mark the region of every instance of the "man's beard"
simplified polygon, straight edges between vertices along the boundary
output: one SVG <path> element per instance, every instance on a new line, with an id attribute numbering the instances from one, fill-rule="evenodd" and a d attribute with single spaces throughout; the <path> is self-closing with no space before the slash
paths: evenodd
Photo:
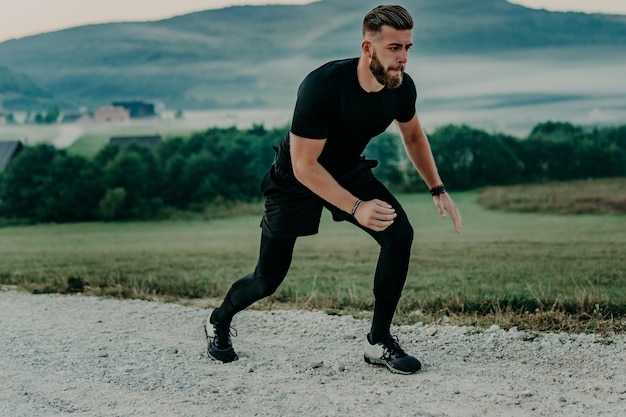
<path id="1" fill-rule="evenodd" d="M 398 88 L 402 84 L 404 68 L 402 65 L 396 68 L 391 68 L 399 71 L 398 75 L 393 75 L 389 74 L 387 69 L 385 69 L 380 61 L 377 56 L 375 50 L 372 55 L 372 60 L 369 67 L 372 73 L 378 82 L 387 88 L 392 89 Z"/>

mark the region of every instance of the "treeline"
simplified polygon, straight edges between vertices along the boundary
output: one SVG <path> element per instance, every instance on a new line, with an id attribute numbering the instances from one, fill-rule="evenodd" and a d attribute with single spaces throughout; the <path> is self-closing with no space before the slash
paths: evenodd
<path id="1" fill-rule="evenodd" d="M 502 185 L 595 178 L 626 177 L 626 126 L 587 130 L 569 123 L 547 122 L 536 125 L 527 138 L 522 139 L 499 133 L 493 134 L 466 126 L 446 125 L 429 134 L 430 143 L 440 174 L 448 189 L 463 190 L 473 189 L 491 185 Z M 426 187 L 404 153 L 401 143 L 396 135 L 385 133 L 372 141 L 366 150 L 366 156 L 381 160 L 375 174 L 397 191 L 406 192 L 426 191 Z"/>
<path id="2" fill-rule="evenodd" d="M 93 159 L 76 156 L 48 145 L 27 147 L 0 177 L 0 217 L 39 222 L 63 222 L 97 220 L 153 219 L 167 216 L 171 210 L 199 211 L 218 201 L 255 201 L 261 198 L 260 181 L 275 155 L 272 146 L 277 145 L 285 134 L 287 128 L 267 130 L 260 124 L 248 130 L 213 128 L 186 138 L 178 137 L 162 142 L 154 152 L 144 147 L 133 145 L 123 148 L 106 146 Z M 521 139 L 501 134 L 492 134 L 465 126 L 445 126 L 428 135 L 440 173 L 449 189 L 463 190 L 485 186 L 589 178 L 626 177 L 626 126 L 588 130 L 565 123 L 548 122 L 537 125 L 527 138 Z M 396 134 L 384 133 L 372 141 L 365 152 L 366 157 L 380 160 L 380 165 L 375 170 L 376 175 L 392 188 L 401 192 L 425 191 L 426 187 L 405 156 L 401 142 Z"/>
<path id="3" fill-rule="evenodd" d="M 134 144 L 126 147 L 106 146 L 93 158 L 72 155 L 45 144 L 25 148 L 14 160 L 0 178 L 0 216 L 11 219 L 24 219 L 37 222 L 67 222 L 97 220 L 153 219 L 163 217 L 171 210 L 202 210 L 206 204 L 218 201 L 249 201 L 260 199 L 259 183 L 274 155 L 272 146 L 282 140 L 285 130 L 267 130 L 262 126 L 256 126 L 249 130 L 225 129 L 211 129 L 186 138 L 178 137 L 162 142 L 154 152 L 145 147 Z"/>
<path id="4" fill-rule="evenodd" d="M 626 177 L 626 126 L 587 130 L 569 123 L 555 122 L 547 122 L 536 125 L 527 138 L 522 139 L 498 133 L 492 134 L 465 126 L 445 126 L 437 130 L 429 136 L 440 174 L 449 189 L 466 190 L 491 185 L 502 185 L 595 178 Z M 412 191 L 418 182 L 416 174 L 408 170 L 410 180 L 402 185 L 406 191 Z"/>

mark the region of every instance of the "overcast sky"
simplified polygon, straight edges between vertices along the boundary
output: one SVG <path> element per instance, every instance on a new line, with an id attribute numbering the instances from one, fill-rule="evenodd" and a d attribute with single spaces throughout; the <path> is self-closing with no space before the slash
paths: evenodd
<path id="1" fill-rule="evenodd" d="M 244 4 L 304 4 L 314 2 L 310 0 L 141 0 L 109 0 L 97 2 L 88 0 L 0 0 L 0 41 L 87 24 L 117 21 L 136 21 L 157 20 L 190 12 Z M 596 12 L 626 14 L 626 0 L 509 0 L 512 2 L 535 8 L 545 8 L 551 10 Z M 402 0 L 397 1 L 402 5 Z"/>

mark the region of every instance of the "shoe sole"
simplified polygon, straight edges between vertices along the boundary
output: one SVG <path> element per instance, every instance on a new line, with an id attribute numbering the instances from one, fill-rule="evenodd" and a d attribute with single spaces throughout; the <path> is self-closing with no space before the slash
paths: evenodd
<path id="1" fill-rule="evenodd" d="M 372 358 L 364 354 L 364 358 L 365 362 L 371 365 L 378 366 L 383 366 L 387 367 L 390 372 L 398 374 L 406 375 L 410 375 L 419 372 L 419 370 L 412 372 L 408 371 L 404 371 L 394 368 L 387 362 L 381 359 L 376 358 Z"/>
<path id="2" fill-rule="evenodd" d="M 225 361 L 216 357 L 212 355 L 210 351 L 207 348 L 207 356 L 212 360 L 221 363 L 228 363 L 236 361 L 239 359 L 237 354 L 235 352 L 235 356 L 232 360 L 226 361 Z"/>

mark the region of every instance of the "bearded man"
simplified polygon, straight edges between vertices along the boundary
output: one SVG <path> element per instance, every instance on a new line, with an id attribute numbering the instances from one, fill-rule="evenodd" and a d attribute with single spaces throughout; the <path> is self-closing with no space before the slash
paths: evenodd
<path id="1" fill-rule="evenodd" d="M 369 235 L 381 246 L 373 281 L 374 311 L 370 332 L 364 338 L 365 351 L 364 358 L 367 363 L 386 366 L 392 372 L 404 374 L 415 373 L 421 369 L 420 361 L 405 352 L 391 331 L 392 320 L 406 280 L 413 237 L 413 229 L 402 206 L 393 195 L 371 172 L 377 161 L 366 160 L 361 154 L 370 140 L 384 132 L 395 120 L 408 156 L 430 190 L 436 207 L 443 218 L 449 213 L 456 231 L 461 232 L 461 218 L 458 210 L 442 183 L 428 141 L 416 113 L 416 90 L 413 80 L 404 71 L 412 41 L 413 20 L 407 10 L 398 5 L 383 5 L 371 10 L 364 18 L 361 57 L 330 62 L 311 72 L 300 85 L 290 130 L 279 146 L 273 163 L 261 183 L 265 199 L 259 259 L 254 271 L 234 282 L 220 307 L 210 312 L 205 329 L 208 340 L 208 355 L 217 361 L 229 362 L 237 359 L 230 335 L 233 316 L 257 301 L 274 293 L 286 277 L 297 237 L 317 234 L 323 207 L 331 212 L 335 220 L 352 223 Z"/>

